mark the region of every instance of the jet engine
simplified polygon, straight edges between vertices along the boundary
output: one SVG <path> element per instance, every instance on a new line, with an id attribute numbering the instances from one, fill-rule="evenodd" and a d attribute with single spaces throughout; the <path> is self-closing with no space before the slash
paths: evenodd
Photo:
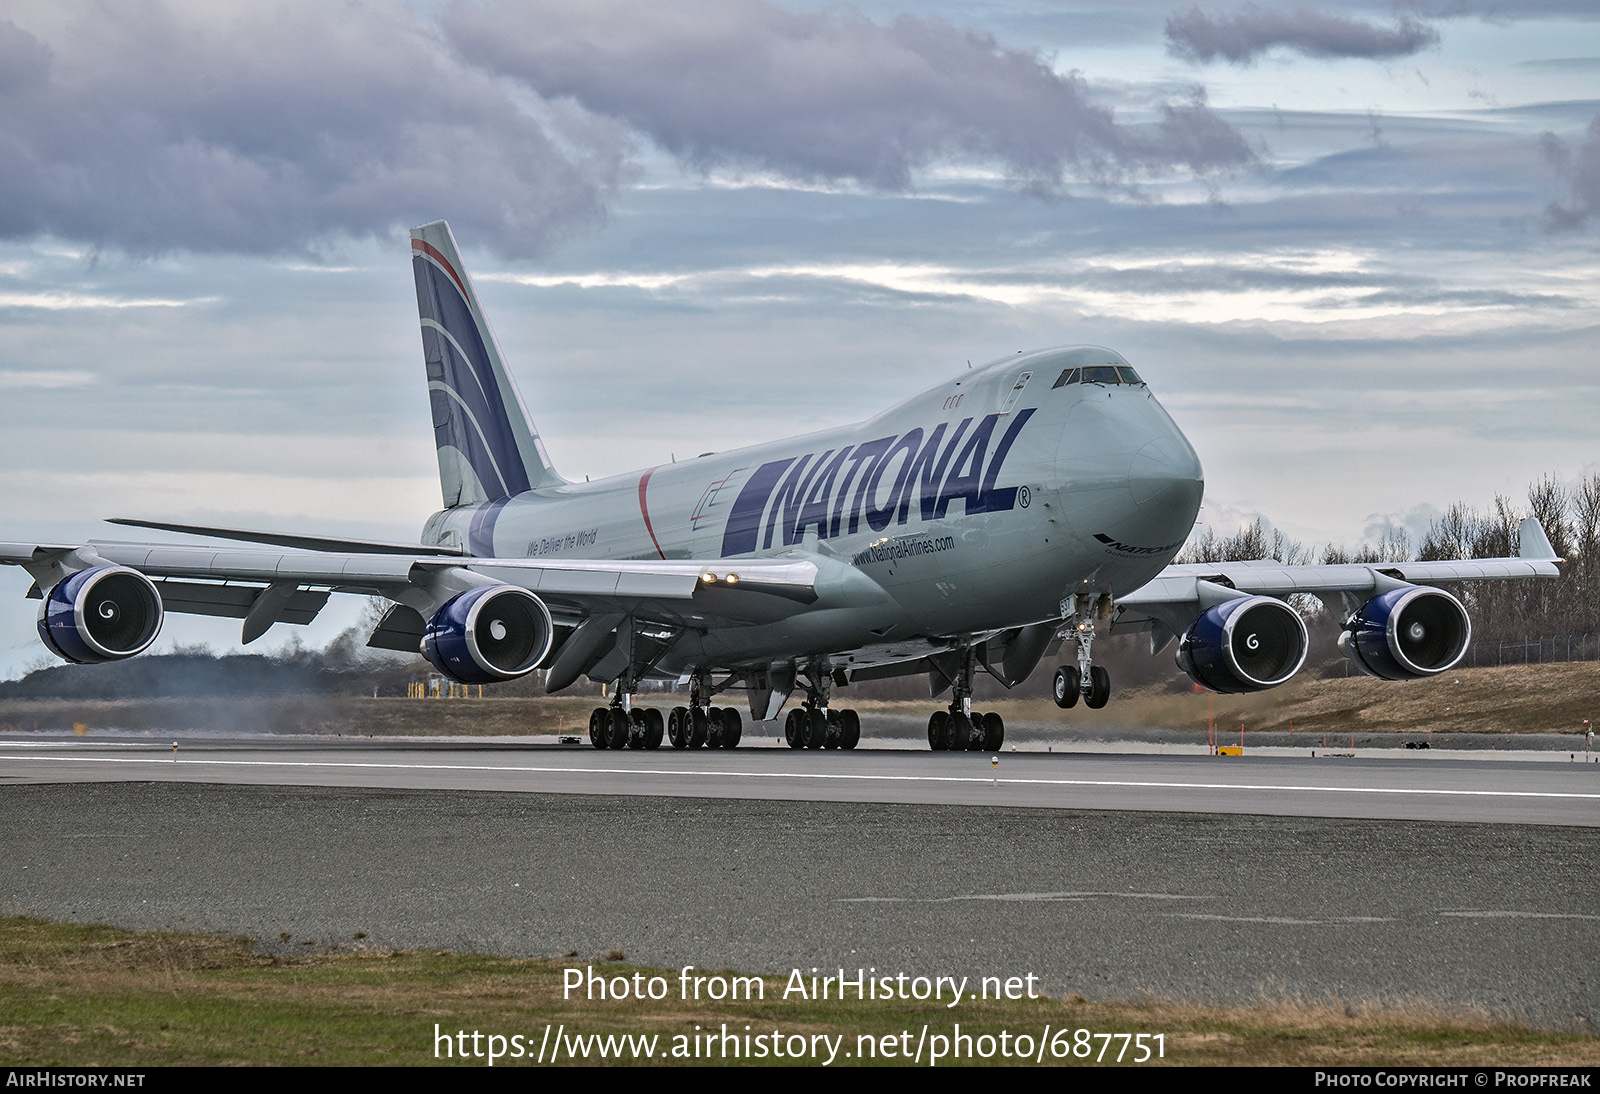
<path id="1" fill-rule="evenodd" d="M 1304 663 L 1308 648 L 1307 630 L 1299 615 L 1286 602 L 1265 596 L 1242 596 L 1222 602 L 1204 613 L 1182 634 L 1177 651 L 1178 666 L 1198 683 L 1215 692 L 1227 694 L 1253 692 L 1279 686 L 1295 674 Z"/>
<path id="2" fill-rule="evenodd" d="M 164 616 L 160 595 L 153 583 L 140 572 L 123 566 L 104 565 L 80 571 L 57 583 L 43 598 L 36 623 L 43 644 L 62 659 L 81 664 L 99 664 L 134 656 L 149 647 L 159 633 Z"/>
<path id="3" fill-rule="evenodd" d="M 1454 596 L 1438 588 L 1414 586 L 1389 590 L 1368 601 L 1351 618 L 1339 639 L 1339 646 L 1356 666 L 1371 675 L 1391 681 L 1427 677 L 1447 670 L 1462 658 L 1470 641 L 1471 627 L 1467 611 Z"/>
<path id="4" fill-rule="evenodd" d="M 431 619 L 423 636 L 422 653 L 433 666 L 446 675 L 462 683 L 491 683 L 520 677 L 534 670 L 549 653 L 553 640 L 553 623 L 546 605 L 529 590 L 505 584 L 475 587 L 449 600 Z"/>

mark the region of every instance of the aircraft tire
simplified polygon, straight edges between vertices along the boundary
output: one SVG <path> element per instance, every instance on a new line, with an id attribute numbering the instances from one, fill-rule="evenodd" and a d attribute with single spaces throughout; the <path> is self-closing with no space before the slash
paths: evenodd
<path id="1" fill-rule="evenodd" d="M 1076 705 L 1080 694 L 1080 672 L 1075 666 L 1061 666 L 1056 671 L 1053 683 L 1053 695 L 1056 705 L 1060 708 L 1067 709 Z"/>
<path id="2" fill-rule="evenodd" d="M 823 747 L 827 749 L 836 749 L 840 747 L 843 734 L 841 716 L 837 710 L 829 709 L 826 713 L 826 728 Z"/>
<path id="3" fill-rule="evenodd" d="M 597 707 L 592 710 L 589 722 L 589 735 L 591 743 L 596 749 L 606 749 L 609 745 L 609 716 L 606 708 Z"/>
<path id="4" fill-rule="evenodd" d="M 937 751 L 949 749 L 948 741 L 950 729 L 950 713 L 943 710 L 937 710 L 930 717 L 928 729 L 928 737 L 930 749 Z"/>
<path id="5" fill-rule="evenodd" d="M 949 748 L 954 751 L 964 751 L 973 749 L 973 721 L 971 715 L 951 712 L 951 734 Z"/>
<path id="6" fill-rule="evenodd" d="M 609 747 L 619 750 L 627 746 L 630 733 L 630 720 L 627 712 L 618 707 L 607 710 L 607 720 L 609 728 Z"/>
<path id="7" fill-rule="evenodd" d="M 698 707 L 690 707 L 686 716 L 685 725 L 688 747 L 692 749 L 697 749 L 705 746 L 708 739 L 710 726 L 706 711 Z"/>
<path id="8" fill-rule="evenodd" d="M 797 709 L 790 709 L 785 721 L 785 741 L 791 749 L 799 749 L 804 747 L 805 732 L 802 726 L 803 712 Z"/>
<path id="9" fill-rule="evenodd" d="M 823 711 L 813 710 L 807 713 L 807 729 L 805 743 L 806 748 L 815 750 L 823 748 L 827 735 L 827 719 Z"/>
<path id="10" fill-rule="evenodd" d="M 1089 692 L 1085 697 L 1086 705 L 1093 709 L 1103 708 L 1109 700 L 1111 689 L 1108 670 L 1099 666 L 1095 666 L 1091 669 L 1090 686 Z"/>
<path id="11" fill-rule="evenodd" d="M 733 749 L 738 747 L 742 736 L 742 719 L 737 709 L 729 707 L 722 710 L 723 731 L 722 736 L 722 748 L 727 749 Z"/>
<path id="12" fill-rule="evenodd" d="M 687 711 L 685 707 L 680 706 L 672 708 L 667 719 L 667 737 L 673 749 L 682 749 L 687 747 L 687 739 L 684 730 L 684 723 Z"/>
<path id="13" fill-rule="evenodd" d="M 990 713 L 983 716 L 984 738 L 984 748 L 991 751 L 998 750 L 1002 747 L 1004 740 L 1004 725 L 1002 717 L 995 713 Z"/>
<path id="14" fill-rule="evenodd" d="M 646 720 L 644 710 L 640 708 L 634 708 L 629 711 L 629 719 L 630 725 L 628 737 L 628 747 L 632 749 L 641 749 L 645 747 Z"/>
<path id="15" fill-rule="evenodd" d="M 840 748 L 847 750 L 853 750 L 859 742 L 860 736 L 860 720 L 856 710 L 847 708 L 841 711 L 841 732 Z"/>
<path id="16" fill-rule="evenodd" d="M 664 720 L 659 708 L 650 708 L 645 711 L 645 722 L 644 745 L 645 749 L 654 750 L 659 749 L 664 735 Z"/>

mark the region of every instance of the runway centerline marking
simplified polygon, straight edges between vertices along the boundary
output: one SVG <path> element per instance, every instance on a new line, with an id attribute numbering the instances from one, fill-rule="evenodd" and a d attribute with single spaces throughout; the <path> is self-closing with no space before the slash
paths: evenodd
<path id="1" fill-rule="evenodd" d="M 1056 786 L 1372 794 L 1600 800 L 1600 793 L 1329 786 L 1285 784 L 1254 784 L 1029 778 L 996 778 L 992 775 L 960 776 L 648 769 L 505 765 L 413 764 L 345 761 L 292 761 L 181 759 L 19 755 L 9 760 L 119 764 L 145 764 L 170 768 L 177 765 L 380 770 L 455 771 L 461 772 L 583 774 L 855 781 L 921 782 L 967 784 Z"/>

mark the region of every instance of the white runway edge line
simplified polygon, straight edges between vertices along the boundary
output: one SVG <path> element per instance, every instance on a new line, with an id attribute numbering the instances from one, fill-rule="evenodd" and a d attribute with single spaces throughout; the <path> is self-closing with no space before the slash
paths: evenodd
<path id="1" fill-rule="evenodd" d="M 341 761 L 274 761 L 91 757 L 51 757 L 26 755 L 7 757 L 12 760 L 120 764 L 146 764 L 169 768 L 177 765 L 306 768 L 451 771 L 494 773 L 529 773 L 727 777 L 731 778 L 996 784 L 994 776 L 946 776 L 649 769 L 386 763 Z M 1323 786 L 1319 785 L 1199 783 L 1115 780 L 1001 778 L 997 781 L 1018 785 L 1260 791 L 1529 798 L 1600 799 L 1600 793 Z"/>

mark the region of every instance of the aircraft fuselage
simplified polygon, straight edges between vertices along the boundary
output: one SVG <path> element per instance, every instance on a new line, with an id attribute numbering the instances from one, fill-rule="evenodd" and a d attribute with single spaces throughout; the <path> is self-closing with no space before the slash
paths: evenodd
<path id="1" fill-rule="evenodd" d="M 775 623 L 717 631 L 679 643 L 664 669 L 856 650 L 858 663 L 896 659 L 896 643 L 1001 630 L 1059 617 L 1061 599 L 1079 593 L 1120 595 L 1144 585 L 1176 555 L 1194 523 L 1203 490 L 1202 471 L 1192 447 L 1144 383 L 1057 383 L 1069 366 L 1107 352 L 1080 347 L 1018 355 L 965 371 L 864 422 L 584 483 L 568 483 L 434 514 L 423 531 L 424 543 L 458 545 L 483 558 L 722 559 L 734 571 L 740 558 L 794 554 L 854 567 L 884 592 L 876 603 L 804 613 Z"/>

